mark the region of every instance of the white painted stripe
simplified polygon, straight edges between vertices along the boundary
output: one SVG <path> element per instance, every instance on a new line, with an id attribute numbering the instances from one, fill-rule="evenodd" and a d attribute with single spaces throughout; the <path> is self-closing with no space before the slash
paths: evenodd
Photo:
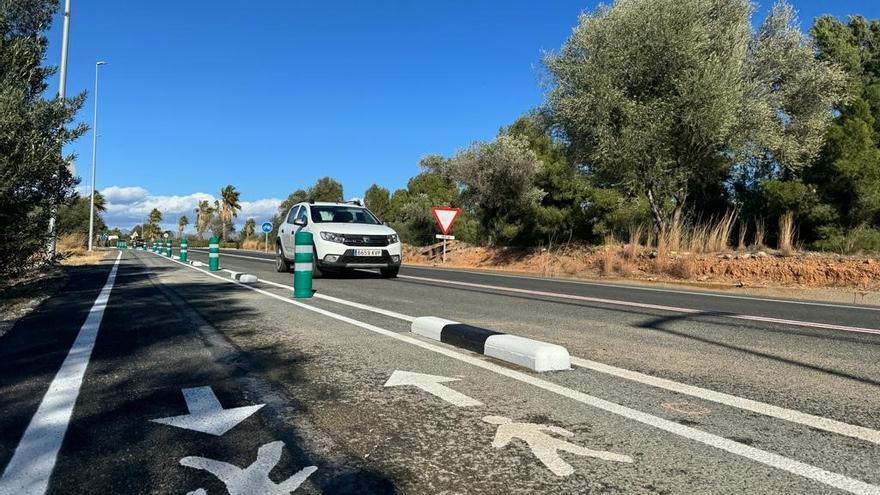
<path id="1" fill-rule="evenodd" d="M 573 356 L 571 360 L 573 365 L 651 386 L 749 411 L 783 420 L 801 424 L 818 429 L 855 438 L 874 443 L 880 444 L 880 431 L 798 411 L 754 400 L 673 381 Z M 336 303 L 361 309 L 409 322 L 416 321 L 416 317 L 319 293 L 315 293 L 313 297 L 320 298 Z M 292 286 L 282 284 L 266 280 L 260 280 L 264 283 L 292 291 Z M 442 320 L 453 323 L 459 323 L 449 320 Z"/>
<path id="2" fill-rule="evenodd" d="M 219 249 L 219 244 L 209 244 L 209 248 L 212 249 Z"/>
<path id="3" fill-rule="evenodd" d="M 117 257 L 105 284 L 101 290 L 65 359 L 52 381 L 37 410 L 32 418 L 0 480 L 0 495 L 33 495 L 44 494 L 48 489 L 49 482 L 72 415 L 109 297 L 114 284 L 122 252 Z"/>
<path id="4" fill-rule="evenodd" d="M 209 258 L 219 258 L 219 253 L 209 253 Z"/>
<path id="5" fill-rule="evenodd" d="M 655 387 L 734 407 L 823 430 L 871 442 L 880 445 L 880 431 L 834 420 L 731 395 L 644 374 L 581 358 L 571 357 L 572 364 L 581 367 Z"/>
<path id="6" fill-rule="evenodd" d="M 259 257 L 241 255 L 237 254 L 232 254 L 224 251 L 224 256 L 235 257 L 237 258 L 250 259 L 270 263 L 275 263 L 274 259 L 263 258 Z M 194 248 L 194 252 L 203 254 L 207 251 L 196 249 Z"/>
<path id="7" fill-rule="evenodd" d="M 272 298 L 352 325 L 385 336 L 407 343 L 539 388 L 587 405 L 742 457 L 857 495 L 880 495 L 880 487 L 770 452 L 753 447 L 713 434 L 655 416 L 562 386 L 525 373 L 503 367 L 486 360 L 463 354 L 457 351 L 420 340 L 410 336 L 385 329 L 260 289 L 193 268 L 203 274 L 228 283 L 232 283 Z"/>
<path id="8" fill-rule="evenodd" d="M 295 245 L 295 253 L 309 253 L 309 254 L 313 253 L 313 247 L 310 245 Z"/>
<path id="9" fill-rule="evenodd" d="M 410 330 L 414 333 L 418 335 L 438 341 L 441 341 L 442 337 L 442 331 L 445 326 L 459 324 L 459 322 L 442 318 L 430 316 L 417 318 L 413 321 Z"/>
<path id="10" fill-rule="evenodd" d="M 871 311 L 880 311 L 880 307 L 876 307 L 806 301 L 727 294 L 699 291 L 694 291 L 679 289 L 672 289 L 653 287 L 645 287 L 632 284 L 617 284 L 594 282 L 561 278 L 550 278 L 499 273 L 482 270 L 469 270 L 441 268 L 419 265 L 406 265 L 415 269 L 455 273 L 476 274 L 496 277 L 547 282 L 554 283 L 616 288 L 676 294 L 691 295 L 777 303 L 846 309 L 851 309 Z"/>
<path id="11" fill-rule="evenodd" d="M 399 275 L 398 278 L 422 281 L 434 283 L 477 288 L 555 298 L 582 301 L 666 311 L 689 314 L 700 314 L 706 312 L 703 310 L 634 302 L 591 297 L 561 293 L 540 291 L 466 282 L 437 279 L 404 275 Z M 711 314 L 706 316 L 746 320 L 825 329 L 880 335 L 880 329 L 867 328 L 803 321 L 782 319 L 758 316 L 737 314 Z"/>
<path id="12" fill-rule="evenodd" d="M 312 271 L 312 263 L 304 262 L 302 263 L 294 263 L 294 271 Z"/>

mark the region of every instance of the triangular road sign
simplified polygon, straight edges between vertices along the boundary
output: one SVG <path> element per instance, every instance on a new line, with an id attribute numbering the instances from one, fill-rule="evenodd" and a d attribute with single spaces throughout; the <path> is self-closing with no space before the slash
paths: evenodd
<path id="1" fill-rule="evenodd" d="M 432 213 L 444 235 L 448 235 L 454 223 L 461 211 L 459 208 L 441 207 L 432 207 Z"/>

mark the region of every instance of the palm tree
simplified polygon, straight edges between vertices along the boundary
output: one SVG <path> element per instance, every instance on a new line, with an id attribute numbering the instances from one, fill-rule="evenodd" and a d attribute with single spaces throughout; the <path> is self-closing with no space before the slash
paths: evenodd
<path id="1" fill-rule="evenodd" d="M 199 236 L 203 238 L 203 234 L 209 225 L 215 209 L 211 207 L 207 200 L 199 201 L 198 207 L 195 211 L 196 215 L 196 229 Z"/>
<path id="2" fill-rule="evenodd" d="M 227 227 L 232 223 L 232 219 L 237 217 L 237 211 L 242 209 L 239 200 L 240 196 L 240 192 L 236 191 L 234 186 L 228 185 L 220 190 L 220 205 L 221 219 L 223 222 L 223 239 L 227 240 Z"/>
<path id="3" fill-rule="evenodd" d="M 243 232 L 246 238 L 249 238 L 254 235 L 256 227 L 255 220 L 253 217 L 247 219 L 245 223 Z"/>
<path id="4" fill-rule="evenodd" d="M 189 218 L 185 215 L 184 215 L 180 217 L 178 221 L 179 239 L 181 239 L 183 235 L 183 233 L 186 227 L 189 223 Z"/>
<path id="5" fill-rule="evenodd" d="M 162 216 L 161 212 L 157 209 L 153 208 L 149 214 L 149 221 L 150 233 L 155 237 L 159 232 L 159 225 L 162 220 Z"/>

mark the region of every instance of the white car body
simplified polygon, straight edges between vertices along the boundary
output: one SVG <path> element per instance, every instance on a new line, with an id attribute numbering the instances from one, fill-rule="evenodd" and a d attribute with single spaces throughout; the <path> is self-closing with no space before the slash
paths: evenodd
<path id="1" fill-rule="evenodd" d="M 330 269 L 379 268 L 385 276 L 396 276 L 401 262 L 401 245 L 397 233 L 381 221 L 365 207 L 351 203 L 303 202 L 295 205 L 289 210 L 279 227 L 276 245 L 276 266 L 279 271 L 287 271 L 295 256 L 295 245 L 294 236 L 301 230 L 310 232 L 313 237 L 316 271 Z M 338 222 L 331 218 L 333 212 L 351 221 Z"/>

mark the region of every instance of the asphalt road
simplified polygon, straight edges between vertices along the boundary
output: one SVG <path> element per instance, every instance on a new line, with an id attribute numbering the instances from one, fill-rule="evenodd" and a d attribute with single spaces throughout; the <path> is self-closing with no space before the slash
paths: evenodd
<path id="1" fill-rule="evenodd" d="M 99 268 L 77 269 L 68 286 L 0 338 L 0 466 L 5 466 L 0 493 L 412 493 L 416 494 L 501 493 L 817 493 L 880 493 L 880 316 L 878 308 L 782 301 L 406 267 L 397 280 L 385 280 L 368 271 L 315 279 L 316 298 L 292 300 L 292 274 L 276 273 L 269 257 L 258 253 L 223 252 L 222 269 L 255 274 L 261 281 L 250 285 L 232 283 L 228 270 L 212 273 L 146 252 L 122 251 L 114 273 L 115 250 Z M 572 357 L 573 369 L 540 374 L 412 334 L 411 318 L 436 316 L 565 346 Z M 111 272 L 113 283 L 84 366 L 83 336 Z M 385 386 L 404 376 L 404 371 L 454 379 L 430 386 Z M 190 249 L 190 259 L 208 262 L 206 253 Z"/>

